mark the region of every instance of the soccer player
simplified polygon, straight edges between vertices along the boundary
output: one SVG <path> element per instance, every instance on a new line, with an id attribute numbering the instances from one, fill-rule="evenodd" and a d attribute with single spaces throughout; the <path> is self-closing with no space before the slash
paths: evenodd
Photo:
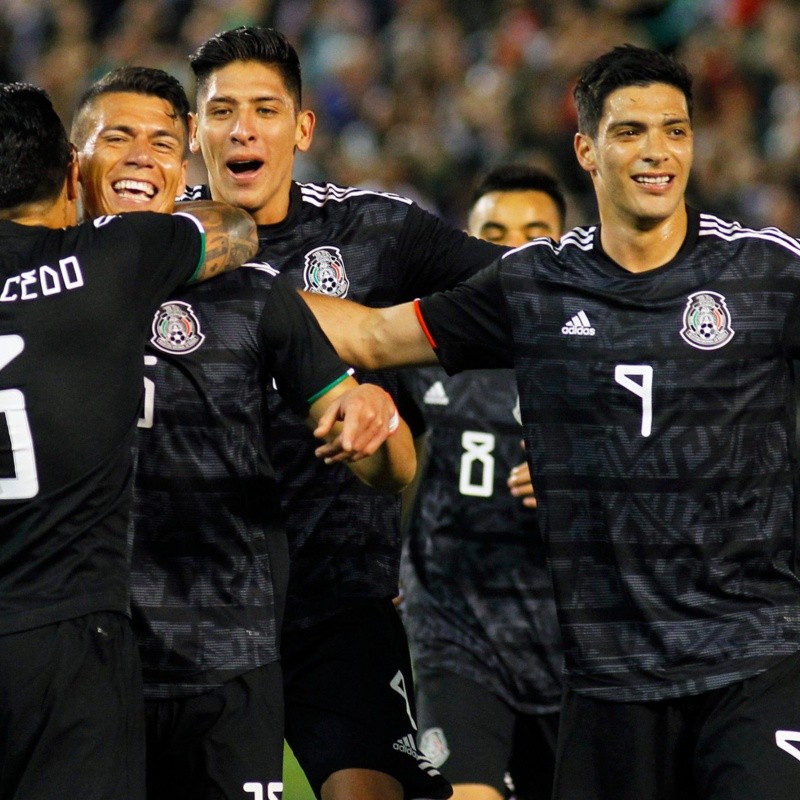
<path id="1" fill-rule="evenodd" d="M 517 800 L 550 800 L 562 682 L 562 656 L 551 583 L 534 509 L 526 508 L 507 491 L 506 476 L 519 460 L 521 435 L 516 384 L 512 370 L 477 370 L 450 376 L 439 366 L 404 372 L 403 381 L 424 415 L 426 426 L 424 467 L 420 469 L 401 562 L 404 624 L 409 637 L 417 696 L 420 749 L 453 784 L 455 800 L 502 800 L 509 788 Z M 506 164 L 489 172 L 475 191 L 468 216 L 468 232 L 512 248 L 542 236 L 558 239 L 563 231 L 566 205 L 560 186 L 548 172 L 522 164 Z"/>
<path id="2" fill-rule="evenodd" d="M 267 450 L 271 427 L 263 396 L 274 378 L 287 402 L 323 436 L 341 414 L 345 429 L 318 453 L 335 463 L 347 459 L 361 479 L 396 492 L 412 478 L 415 462 L 410 434 L 384 390 L 374 386 L 358 387 L 321 333 L 312 315 L 291 287 L 278 280 L 269 264 L 252 262 L 240 269 L 240 279 L 218 281 L 216 292 L 185 290 L 173 294 L 152 315 L 145 362 L 146 396 L 140 428 L 135 489 L 132 575 L 134 624 L 144 665 L 148 798 L 241 798 L 250 793 L 266 797 L 280 793 L 283 750 L 283 693 L 278 651 L 278 633 L 286 589 L 286 538 Z M 81 165 L 85 206 L 90 215 L 152 207 L 168 211 L 182 186 L 188 148 L 189 102 L 178 80 L 160 70 L 123 66 L 93 84 L 78 103 L 73 128 Z"/>
<path id="3" fill-rule="evenodd" d="M 575 155 L 594 183 L 601 224 L 567 232 L 558 245 L 543 239 L 517 249 L 456 290 L 383 311 L 333 304 L 331 331 L 344 358 L 360 353 L 364 366 L 430 362 L 434 352 L 448 371 L 487 366 L 515 366 L 527 448 L 554 585 L 565 656 L 566 693 L 561 715 L 554 793 L 556 800 L 751 800 L 755 797 L 795 799 L 800 777 L 800 593 L 792 359 L 800 353 L 800 243 L 777 229 L 753 230 L 688 207 L 684 198 L 693 155 L 691 77 L 681 65 L 658 51 L 621 45 L 587 64 L 574 88 L 580 128 L 575 138 Z"/>
<path id="4" fill-rule="evenodd" d="M 407 640 L 392 599 L 397 595 L 400 545 L 398 497 L 366 487 L 340 466 L 332 473 L 314 458 L 314 441 L 272 393 L 271 409 L 281 414 L 272 459 L 278 473 L 290 539 L 290 582 L 281 653 L 286 682 L 286 737 L 317 796 L 330 800 L 400 800 L 404 797 L 447 797 L 452 790 L 436 769 L 417 752 L 415 710 Z M 245 27 L 211 37 L 189 58 L 197 84 L 196 130 L 191 147 L 202 155 L 208 169 L 210 195 L 249 210 L 259 224 L 260 258 L 270 263 L 298 287 L 381 305 L 404 301 L 452 284 L 491 262 L 501 249 L 457 231 L 403 197 L 368 190 L 291 181 L 295 153 L 310 148 L 315 114 L 302 106 L 300 68 L 296 52 L 281 34 L 269 28 Z M 369 376 L 394 392 L 396 375 Z"/>
<path id="5" fill-rule="evenodd" d="M 104 217 L 77 227 L 77 164 L 65 130 L 44 91 L 25 84 L 0 84 L 0 469 L 0 796 L 7 798 L 84 798 L 88 800 L 144 800 L 144 735 L 141 702 L 141 670 L 128 618 L 129 595 L 126 533 L 132 481 L 131 445 L 142 395 L 143 376 L 142 353 L 152 313 L 177 285 L 231 268 L 255 253 L 255 225 L 241 210 L 207 204 L 182 214 Z"/>

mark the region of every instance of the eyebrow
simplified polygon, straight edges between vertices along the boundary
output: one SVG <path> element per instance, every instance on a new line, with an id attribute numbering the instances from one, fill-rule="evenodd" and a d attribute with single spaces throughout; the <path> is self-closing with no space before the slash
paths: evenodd
<path id="1" fill-rule="evenodd" d="M 103 127 L 100 134 L 115 131 L 121 132 L 131 136 L 136 135 L 136 130 L 131 126 L 123 124 L 111 124 Z M 151 138 L 166 137 L 177 139 L 181 138 L 176 133 L 168 129 L 159 129 L 148 136 Z"/>
<path id="2" fill-rule="evenodd" d="M 245 102 L 253 103 L 276 102 L 285 103 L 284 98 L 279 95 L 264 95 L 260 96 L 245 98 Z M 238 103 L 240 101 L 233 97 L 228 95 L 215 95 L 209 97 L 206 101 L 206 103 Z"/>
<path id="3" fill-rule="evenodd" d="M 522 229 L 535 228 L 543 228 L 549 230 L 553 229 L 549 223 L 539 220 L 532 220 L 522 224 Z M 484 232 L 488 228 L 502 230 L 507 230 L 510 226 L 499 222 L 488 220 L 481 225 L 480 230 Z"/>
<path id="4" fill-rule="evenodd" d="M 609 125 L 609 129 L 615 129 L 621 127 L 643 128 L 647 127 L 648 123 L 640 120 L 619 120 Z M 664 127 L 683 124 L 690 124 L 690 120 L 688 116 L 675 116 L 663 119 L 659 124 Z"/>

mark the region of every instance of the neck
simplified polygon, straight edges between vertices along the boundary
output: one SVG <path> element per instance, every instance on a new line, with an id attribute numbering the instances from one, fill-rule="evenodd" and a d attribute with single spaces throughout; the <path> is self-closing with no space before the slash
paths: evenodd
<path id="1" fill-rule="evenodd" d="M 13 209 L 0 210 L 0 218 L 9 220 L 19 224 L 31 226 L 43 226 L 51 228 L 61 228 L 76 224 L 76 213 L 75 202 L 67 199 L 66 188 L 56 198 L 18 206 Z"/>
<path id="2" fill-rule="evenodd" d="M 662 266 L 672 260 L 681 248 L 688 230 L 688 214 L 684 204 L 673 215 L 652 225 L 632 224 L 623 224 L 618 221 L 607 222 L 601 213 L 601 244 L 607 255 L 623 268 L 633 273 L 645 272 Z"/>

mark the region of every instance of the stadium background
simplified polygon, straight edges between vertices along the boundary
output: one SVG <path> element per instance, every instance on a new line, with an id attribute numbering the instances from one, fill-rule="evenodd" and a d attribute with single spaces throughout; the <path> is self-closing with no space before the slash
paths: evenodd
<path id="1" fill-rule="evenodd" d="M 461 225 L 475 179 L 488 167 L 513 158 L 549 167 L 565 182 L 571 203 L 569 225 L 595 221 L 591 185 L 577 166 L 572 150 L 575 116 L 570 93 L 575 74 L 585 61 L 616 44 L 630 42 L 674 52 L 695 74 L 695 165 L 688 198 L 695 206 L 757 226 L 776 225 L 800 237 L 800 2 L 791 0 L 349 0 L 0 0 L 0 80 L 26 80 L 47 89 L 67 126 L 76 98 L 89 82 L 121 63 L 157 66 L 177 76 L 193 92 L 186 55 L 212 33 L 243 23 L 271 23 L 285 32 L 300 52 L 304 81 L 304 105 L 317 111 L 317 124 L 312 150 L 298 159 L 295 178 L 380 188 L 413 197 L 423 206 Z M 309 800 L 313 797 L 289 754 L 283 800 Z M 190 183 L 205 179 L 201 161 L 191 160 Z"/>

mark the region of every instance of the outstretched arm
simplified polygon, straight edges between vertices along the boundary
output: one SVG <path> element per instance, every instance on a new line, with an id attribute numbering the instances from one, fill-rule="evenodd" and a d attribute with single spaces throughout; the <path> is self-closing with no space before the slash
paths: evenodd
<path id="1" fill-rule="evenodd" d="M 346 362 L 363 369 L 376 369 L 401 366 L 439 363 L 417 317 L 416 309 L 412 302 L 386 308 L 370 308 L 350 301 L 304 292 L 299 292 L 311 309 L 342 359 Z"/>
<path id="2" fill-rule="evenodd" d="M 195 281 L 202 281 L 237 267 L 254 256 L 258 249 L 257 227 L 255 221 L 247 212 L 224 203 L 208 200 L 200 200 L 175 204 L 175 213 L 186 212 L 200 221 L 206 232 L 204 260 L 194 278 Z"/>
<path id="3" fill-rule="evenodd" d="M 338 384 L 312 404 L 308 416 L 315 426 L 314 435 L 327 441 L 316 450 L 316 455 L 329 463 L 344 462 L 363 481 L 372 487 L 399 492 L 412 480 L 417 467 L 412 438 L 406 423 L 399 417 L 392 398 L 379 386 L 372 384 L 359 384 L 351 377 Z"/>

